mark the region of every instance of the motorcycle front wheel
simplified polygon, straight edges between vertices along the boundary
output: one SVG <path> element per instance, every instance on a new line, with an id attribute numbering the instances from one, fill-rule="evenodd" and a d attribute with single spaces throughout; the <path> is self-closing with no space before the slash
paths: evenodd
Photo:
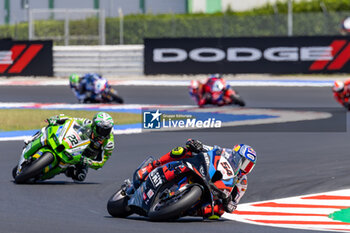
<path id="1" fill-rule="evenodd" d="M 50 165 L 54 160 L 54 156 L 51 152 L 47 152 L 27 166 L 23 168 L 21 172 L 16 176 L 14 178 L 14 182 L 18 184 L 22 184 L 33 178 L 36 178 L 42 172 L 44 168 Z"/>
<path id="2" fill-rule="evenodd" d="M 159 192 L 156 197 L 154 202 L 151 207 L 149 213 L 148 211 L 148 216 L 151 220 L 156 221 L 161 221 L 173 219 L 176 219 L 180 217 L 200 200 L 203 191 L 198 185 L 194 185 L 189 187 L 189 188 L 164 200 L 161 198 L 162 192 Z"/>
<path id="3" fill-rule="evenodd" d="M 131 209 L 127 206 L 128 202 L 128 197 L 123 193 L 122 189 L 120 189 L 109 198 L 107 205 L 107 209 L 109 214 L 114 217 L 124 218 L 132 214 L 132 213 Z"/>

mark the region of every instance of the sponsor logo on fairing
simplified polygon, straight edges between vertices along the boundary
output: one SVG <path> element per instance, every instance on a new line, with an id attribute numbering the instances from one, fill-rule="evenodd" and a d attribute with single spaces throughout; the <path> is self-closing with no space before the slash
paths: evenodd
<path id="1" fill-rule="evenodd" d="M 162 184 L 162 180 L 159 173 L 158 172 L 154 170 L 155 171 L 150 173 L 150 177 L 151 181 L 155 188 L 156 188 Z"/>
<path id="2" fill-rule="evenodd" d="M 149 199 L 154 195 L 154 191 L 151 189 L 147 192 L 147 196 Z"/>

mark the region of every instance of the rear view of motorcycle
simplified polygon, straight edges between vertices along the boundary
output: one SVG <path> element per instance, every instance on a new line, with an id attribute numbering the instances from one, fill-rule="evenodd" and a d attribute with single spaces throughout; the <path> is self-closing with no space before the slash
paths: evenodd
<path id="1" fill-rule="evenodd" d="M 154 160 L 151 157 L 144 161 L 134 173 L 133 182 L 126 180 L 119 190 L 112 195 L 107 204 L 107 209 L 110 215 L 114 217 L 126 217 L 132 214 L 136 214 L 147 217 L 151 220 L 156 221 L 162 221 L 180 218 L 186 216 L 197 216 L 196 213 L 200 210 L 203 205 L 214 205 L 214 203 L 231 191 L 237 179 L 238 167 L 241 162 L 239 157 L 234 163 L 227 161 L 226 156 L 220 156 L 228 152 L 223 149 L 217 147 L 207 152 L 203 152 L 192 158 L 185 159 L 168 163 L 153 170 L 142 184 L 136 177 L 136 172 Z M 219 164 L 225 164 L 225 175 L 219 170 L 223 167 Z"/>
<path id="2" fill-rule="evenodd" d="M 94 100 L 97 102 L 108 103 L 116 102 L 121 104 L 125 102 L 124 101 L 118 94 L 117 91 L 110 86 L 105 78 L 99 77 L 101 78 L 97 79 L 94 81 L 93 96 L 95 96 Z"/>
<path id="3" fill-rule="evenodd" d="M 240 106 L 243 107 L 245 106 L 245 103 L 238 93 L 238 92 L 233 89 L 232 87 L 228 86 L 228 88 L 226 90 L 225 96 L 229 96 L 232 101 L 232 104 L 235 104 Z"/>

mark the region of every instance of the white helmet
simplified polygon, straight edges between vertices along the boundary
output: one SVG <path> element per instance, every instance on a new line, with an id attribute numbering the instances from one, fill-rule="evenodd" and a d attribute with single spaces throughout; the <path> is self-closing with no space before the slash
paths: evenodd
<path id="1" fill-rule="evenodd" d="M 338 81 L 335 81 L 333 86 L 332 89 L 334 92 L 339 92 L 337 93 L 343 92 L 344 88 L 344 83 L 342 81 L 336 80 Z"/>

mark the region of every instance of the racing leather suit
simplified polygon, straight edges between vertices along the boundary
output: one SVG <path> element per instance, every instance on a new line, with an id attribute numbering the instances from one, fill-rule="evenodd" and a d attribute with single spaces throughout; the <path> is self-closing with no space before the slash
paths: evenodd
<path id="1" fill-rule="evenodd" d="M 344 82 L 344 89 L 343 91 L 339 93 L 334 91 L 333 93 L 334 97 L 338 103 L 339 102 L 342 105 L 347 108 L 350 108 L 350 101 L 349 103 L 350 97 L 350 79 L 349 79 Z"/>
<path id="2" fill-rule="evenodd" d="M 193 214 L 197 216 L 203 216 L 204 218 L 215 219 L 219 218 L 225 212 L 232 213 L 236 208 L 238 203 L 245 193 L 248 185 L 247 182 L 247 176 L 241 173 L 240 173 L 236 184 L 231 194 L 227 199 L 217 203 L 213 207 L 210 205 L 203 206 L 199 211 Z M 149 173 L 154 169 L 159 166 L 161 166 L 170 162 L 184 159 L 196 156 L 197 153 L 187 146 L 185 147 L 177 147 L 172 150 L 146 166 L 140 169 L 137 173 L 138 178 L 141 180 L 145 180 Z M 204 151 L 210 150 L 214 147 L 203 145 Z M 189 138 L 188 142 L 191 140 Z"/>
<path id="3" fill-rule="evenodd" d="M 212 85 L 217 81 L 222 81 L 223 79 L 215 77 L 211 77 L 206 80 L 204 84 L 200 84 L 196 93 L 198 95 L 196 99 L 197 100 L 197 104 L 201 107 L 207 104 L 216 104 L 220 106 L 225 104 L 226 103 L 230 102 L 230 99 L 228 98 L 224 95 L 222 100 L 220 102 L 214 103 L 211 93 L 212 89 Z M 225 92 L 226 86 L 226 84 L 224 88 L 221 92 Z"/>
<path id="4" fill-rule="evenodd" d="M 94 86 L 96 81 L 97 80 L 101 78 L 99 75 L 95 74 L 88 73 L 81 77 L 80 76 L 80 81 L 78 85 L 73 85 L 75 84 L 70 83 L 70 86 L 73 92 L 78 99 L 80 103 L 83 103 L 89 100 L 94 100 L 98 102 L 102 98 L 101 96 L 96 94 L 94 90 L 96 90 Z"/>
<path id="5" fill-rule="evenodd" d="M 84 181 L 87 171 L 87 167 L 97 170 L 103 167 L 105 163 L 109 158 L 111 156 L 114 149 L 114 137 L 112 132 L 107 138 L 98 138 L 94 136 L 91 130 L 90 139 L 90 143 L 88 147 L 84 150 L 82 159 L 81 164 L 72 165 L 67 168 L 62 170 L 62 168 L 58 166 L 50 171 L 44 176 L 49 177 L 53 177 L 57 172 L 57 168 L 61 172 L 66 172 L 66 175 L 74 180 L 80 181 Z M 61 114 L 61 115 L 50 117 L 47 121 L 49 126 L 63 124 L 67 120 L 74 120 L 80 125 L 84 127 L 91 128 L 92 122 L 91 120 L 84 118 L 74 118 Z M 40 131 L 35 135 L 30 139 L 25 141 L 26 145 L 27 144 L 32 141 L 38 140 L 38 143 L 31 143 L 38 148 L 32 148 L 31 151 L 37 151 L 42 145 L 43 147 L 40 137 L 37 136 L 40 135 Z"/>

